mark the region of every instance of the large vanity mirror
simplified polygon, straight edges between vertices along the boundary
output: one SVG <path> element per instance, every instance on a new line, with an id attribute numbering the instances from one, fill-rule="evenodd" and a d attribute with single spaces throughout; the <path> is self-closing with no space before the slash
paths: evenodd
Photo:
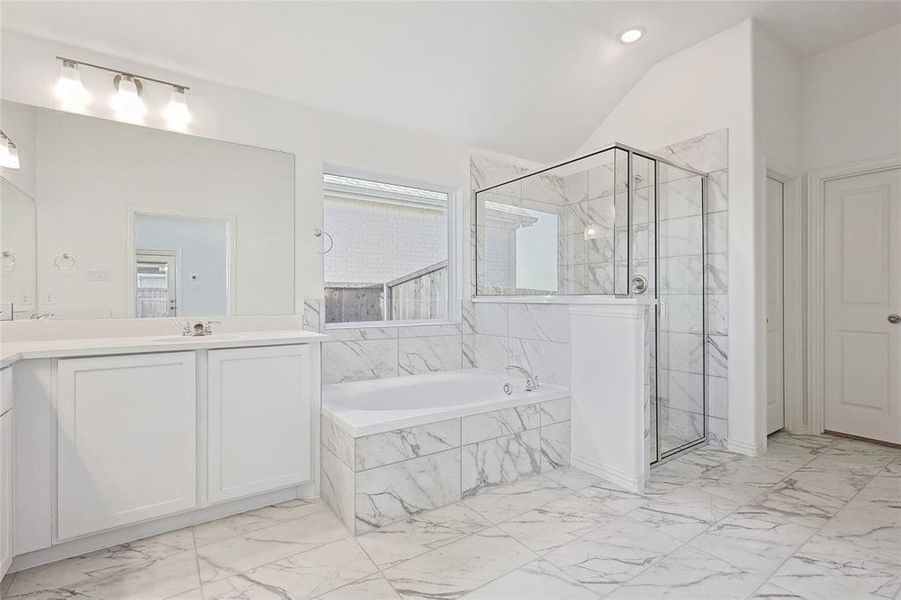
<path id="1" fill-rule="evenodd" d="M 103 318 L 211 317 L 294 314 L 295 308 L 294 156 L 286 153 L 191 136 L 3 101 L 3 126 L 19 147 L 22 168 L 13 172 L 4 169 L 0 202 L 2 266 L 0 270 L 0 300 L 3 318 L 23 318 L 84 319 Z"/>

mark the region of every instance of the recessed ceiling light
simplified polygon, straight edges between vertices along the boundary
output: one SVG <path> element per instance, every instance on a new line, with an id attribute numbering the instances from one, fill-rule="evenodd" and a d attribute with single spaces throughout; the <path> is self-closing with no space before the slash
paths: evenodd
<path id="1" fill-rule="evenodd" d="M 639 40 L 643 36 L 645 32 L 644 28 L 640 27 L 632 27 L 620 33 L 620 41 L 626 44 L 630 44 L 635 42 Z"/>

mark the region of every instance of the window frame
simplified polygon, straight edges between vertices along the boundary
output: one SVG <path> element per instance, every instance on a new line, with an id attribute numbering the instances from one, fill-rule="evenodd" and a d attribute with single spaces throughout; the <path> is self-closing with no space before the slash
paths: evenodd
<path id="1" fill-rule="evenodd" d="M 462 320 L 461 310 L 463 286 L 463 201 L 461 188 L 421 180 L 324 162 L 320 182 L 322 186 L 323 225 L 325 220 L 325 200 L 330 195 L 326 190 L 324 179 L 326 175 L 345 177 L 420 189 L 446 194 L 447 200 L 446 212 L 447 232 L 447 260 L 448 264 L 447 307 L 447 319 L 411 320 L 388 320 L 333 323 L 324 323 L 324 331 L 363 328 L 377 328 L 446 325 L 459 325 Z M 327 284 L 325 280 L 325 264 L 326 256 L 323 255 L 323 291 Z M 323 316 L 326 307 L 323 302 Z"/>

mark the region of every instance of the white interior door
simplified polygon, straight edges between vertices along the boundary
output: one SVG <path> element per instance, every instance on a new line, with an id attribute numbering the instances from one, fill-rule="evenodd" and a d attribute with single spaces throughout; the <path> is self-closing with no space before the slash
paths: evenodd
<path id="1" fill-rule="evenodd" d="M 767 227 L 766 232 L 767 256 L 767 433 L 772 433 L 784 427 L 784 329 L 783 316 L 784 312 L 783 271 L 783 222 L 784 188 L 783 183 L 767 177 Z"/>
<path id="2" fill-rule="evenodd" d="M 825 186 L 825 323 L 824 367 L 825 371 L 825 430 L 901 444 L 901 322 L 901 262 L 901 170 L 895 169 L 827 182 Z"/>

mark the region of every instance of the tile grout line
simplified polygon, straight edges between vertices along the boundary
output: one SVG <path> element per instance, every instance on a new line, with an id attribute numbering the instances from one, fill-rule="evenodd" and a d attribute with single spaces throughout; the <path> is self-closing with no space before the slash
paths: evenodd
<path id="1" fill-rule="evenodd" d="M 200 570 L 199 559 L 197 551 L 197 541 L 194 526 L 192 526 L 191 529 L 192 543 L 195 565 L 197 572 L 198 584 L 201 596 L 201 600 L 206 600 L 205 592 Z"/>

